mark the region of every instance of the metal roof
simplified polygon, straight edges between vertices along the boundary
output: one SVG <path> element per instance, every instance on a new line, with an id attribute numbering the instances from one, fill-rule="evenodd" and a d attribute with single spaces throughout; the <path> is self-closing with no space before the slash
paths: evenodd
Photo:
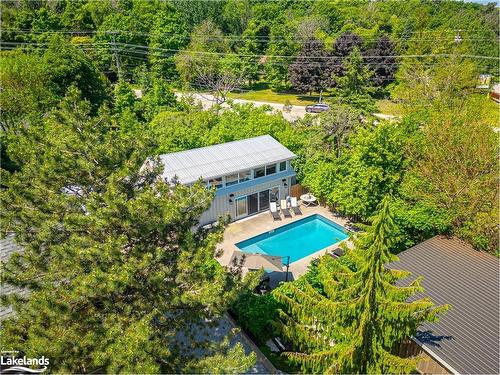
<path id="1" fill-rule="evenodd" d="M 412 275 L 405 280 L 399 280 L 400 286 L 419 276 L 424 276 L 422 284 L 425 290 L 425 295 L 429 296 L 436 305 L 451 304 L 450 310 L 442 314 L 438 322 L 422 324 L 415 338 L 429 354 L 454 373 L 469 373 L 496 374 L 500 373 L 499 362 L 499 259 L 492 255 L 474 250 L 471 246 L 456 238 L 437 236 L 398 254 L 400 260 L 389 267 L 410 271 Z M 412 300 L 424 295 L 413 296 Z"/>
<path id="2" fill-rule="evenodd" d="M 194 182 L 201 177 L 207 179 L 217 177 L 267 164 L 274 163 L 294 158 L 295 154 L 293 153 L 269 135 L 256 137 L 200 148 L 184 151 L 160 155 L 160 159 L 164 165 L 163 177 L 171 179 L 176 175 L 181 183 L 186 184 Z"/>

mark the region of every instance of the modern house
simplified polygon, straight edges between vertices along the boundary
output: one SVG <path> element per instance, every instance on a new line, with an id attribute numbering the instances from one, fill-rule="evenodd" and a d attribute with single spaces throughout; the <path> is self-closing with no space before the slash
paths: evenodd
<path id="1" fill-rule="evenodd" d="M 190 150 L 161 155 L 160 159 L 164 166 L 163 177 L 169 180 L 177 178 L 180 183 L 187 185 L 193 184 L 201 178 L 209 187 L 216 187 L 216 194 L 211 206 L 200 218 L 200 226 L 216 221 L 220 216 L 229 215 L 234 220 L 246 217 L 269 209 L 270 202 L 279 201 L 289 195 L 290 187 L 295 179 L 295 172 L 289 162 L 297 156 L 269 135 L 256 137 Z"/>
<path id="2" fill-rule="evenodd" d="M 436 236 L 413 247 L 399 254 L 399 261 L 390 266 L 394 268 L 410 271 L 412 275 L 399 283 L 405 284 L 419 276 L 423 276 L 424 293 L 413 298 L 420 298 L 427 294 L 436 305 L 450 304 L 450 309 L 440 316 L 439 321 L 420 326 L 416 336 L 400 349 L 400 355 L 407 356 L 422 355 L 417 367 L 419 373 L 488 374 L 500 374 L 499 325 L 499 259 L 492 255 L 474 250 L 471 246 L 456 238 L 448 238 L 441 236 Z"/>

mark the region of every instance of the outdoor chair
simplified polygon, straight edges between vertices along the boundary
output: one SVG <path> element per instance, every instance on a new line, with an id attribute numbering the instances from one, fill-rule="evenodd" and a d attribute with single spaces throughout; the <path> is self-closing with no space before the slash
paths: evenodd
<path id="1" fill-rule="evenodd" d="M 296 197 L 292 197 L 291 200 L 291 208 L 293 211 L 295 215 L 302 215 L 302 213 L 298 205 L 297 199 Z"/>
<path id="2" fill-rule="evenodd" d="M 270 212 L 274 220 L 281 220 L 281 219 L 280 215 L 278 211 L 276 202 L 271 202 L 270 205 Z"/>
<path id="3" fill-rule="evenodd" d="M 288 217 L 292 217 L 292 216 L 287 206 L 286 200 L 281 200 L 281 211 L 282 211 L 285 218 Z"/>

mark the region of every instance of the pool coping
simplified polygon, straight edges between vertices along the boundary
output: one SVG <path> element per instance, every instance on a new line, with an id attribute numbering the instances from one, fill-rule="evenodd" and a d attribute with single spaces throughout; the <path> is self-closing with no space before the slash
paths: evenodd
<path id="1" fill-rule="evenodd" d="M 232 255 L 234 251 L 241 251 L 235 244 L 259 235 L 265 232 L 308 217 L 315 214 L 318 214 L 338 225 L 351 234 L 353 232 L 348 229 L 350 223 L 348 219 L 337 215 L 326 207 L 320 206 L 305 207 L 301 206 L 302 215 L 295 215 L 291 218 L 283 219 L 279 221 L 274 221 L 269 212 L 264 212 L 257 215 L 230 223 L 226 229 L 223 240 L 218 247 L 221 252 L 217 258 L 218 262 L 224 266 L 229 266 Z M 289 274 L 295 279 L 306 272 L 311 261 L 325 254 L 334 250 L 344 243 L 349 244 L 350 237 L 341 241 L 319 250 L 309 255 L 289 264 Z M 282 272 L 283 280 L 286 272 Z M 286 271 L 286 266 L 284 266 L 282 271 Z M 243 270 L 244 274 L 249 271 Z"/>
<path id="2" fill-rule="evenodd" d="M 275 231 L 288 226 L 291 226 L 314 216 L 319 216 L 332 224 L 336 229 L 341 230 L 345 233 L 348 237 L 320 249 L 301 258 L 289 263 L 289 266 L 306 258 L 318 253 L 326 250 L 330 248 L 334 249 L 338 247 L 336 245 L 341 243 L 350 238 L 350 234 L 352 231 L 319 213 L 312 213 L 308 215 L 291 222 L 282 225 L 272 229 L 269 231 L 265 231 L 261 233 L 241 240 L 233 244 L 240 250 L 245 253 L 250 254 L 261 254 L 276 257 L 286 258 L 286 256 L 282 256 L 265 253 L 261 253 L 247 252 L 242 249 L 237 245 L 242 243 L 270 233 L 271 231 Z M 286 268 L 285 264 L 283 267 Z"/>

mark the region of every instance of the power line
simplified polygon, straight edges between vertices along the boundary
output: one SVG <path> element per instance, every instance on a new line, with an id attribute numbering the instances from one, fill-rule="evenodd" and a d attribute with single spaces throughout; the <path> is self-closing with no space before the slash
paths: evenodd
<path id="1" fill-rule="evenodd" d="M 176 53 L 180 52 L 201 55 L 214 56 L 247 57 L 252 57 L 260 59 L 265 58 L 288 58 L 297 59 L 297 55 L 280 55 L 258 54 L 243 54 L 228 52 L 221 52 L 201 51 L 182 49 L 171 49 L 124 43 L 117 42 L 116 45 L 127 47 Z M 480 55 L 441 53 L 436 54 L 419 54 L 397 55 L 374 55 L 362 56 L 363 58 L 368 59 L 397 58 L 433 58 L 456 57 L 478 59 L 500 60 L 500 58 L 496 57 Z M 326 60 L 338 58 L 345 58 L 345 56 L 328 55 L 326 56 L 308 56 L 303 59 L 311 59 Z M 5 42 L 1 42 L 0 45 L 5 44 L 28 45 L 38 45 L 36 46 L 46 45 L 46 43 Z M 102 42 L 98 43 L 84 43 L 80 45 L 92 45 L 96 44 L 101 45 L 113 45 L 109 42 Z M 73 44 L 76 46 L 79 44 Z"/>
<path id="2" fill-rule="evenodd" d="M 238 41 L 270 42 L 275 41 L 299 42 L 303 40 L 295 37 L 291 38 L 267 36 L 233 35 L 224 35 L 220 37 L 190 36 L 183 34 L 169 32 L 159 33 L 149 33 L 136 31 L 114 30 L 55 30 L 39 31 L 27 29 L 1 29 L 4 31 L 10 31 L 14 33 L 47 34 L 68 34 L 87 35 L 110 34 L 137 35 L 150 37 L 153 36 L 157 37 L 162 36 L 172 36 L 178 39 L 189 40 L 201 40 L 218 41 L 223 40 Z M 391 37 L 391 41 L 427 41 L 432 42 L 438 40 L 453 42 L 456 30 L 447 30 L 443 32 L 436 30 L 435 33 L 440 35 L 449 32 L 451 36 L 432 37 L 427 39 L 410 37 L 403 37 L 397 38 Z M 482 38 L 471 38 L 463 37 L 462 40 L 467 41 L 496 41 L 500 37 Z M 379 37 L 363 38 L 364 41 L 377 41 Z M 469 30 L 460 30 L 465 34 Z M 417 31 L 415 33 L 421 33 Z"/>

